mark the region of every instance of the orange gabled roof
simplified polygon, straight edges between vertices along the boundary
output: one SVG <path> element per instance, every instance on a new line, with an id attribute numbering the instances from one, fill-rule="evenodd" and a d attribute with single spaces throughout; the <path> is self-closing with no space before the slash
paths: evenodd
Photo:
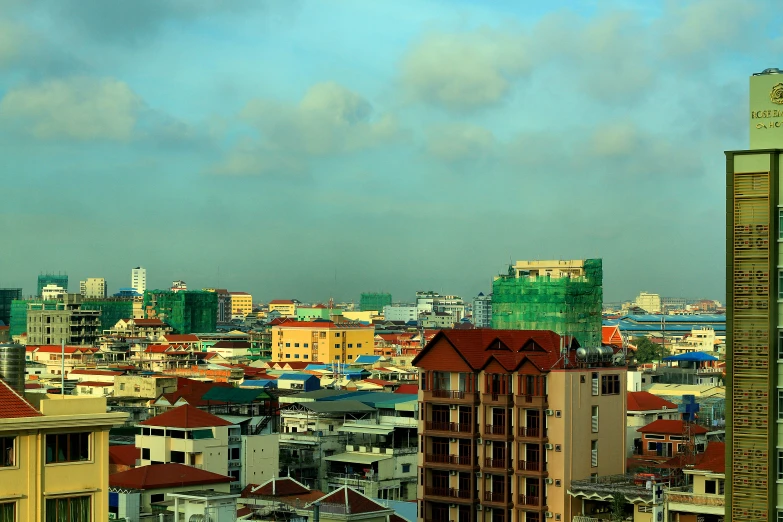
<path id="1" fill-rule="evenodd" d="M 210 413 L 201 410 L 189 404 L 187 404 L 163 413 L 140 423 L 142 425 L 161 427 L 188 428 L 201 428 L 221 426 L 230 426 L 233 424 Z"/>
<path id="2" fill-rule="evenodd" d="M 170 343 L 175 342 L 198 342 L 199 338 L 193 334 L 172 334 L 168 335 L 164 335 L 164 339 Z"/>
<path id="3" fill-rule="evenodd" d="M 637 432 L 654 434 L 675 435 L 681 435 L 685 433 L 685 423 L 681 420 L 673 420 L 659 419 L 637 430 Z M 708 430 L 700 425 L 692 424 L 690 427 L 690 433 L 694 435 L 706 434 Z"/>
<path id="4" fill-rule="evenodd" d="M 4 381 L 0 378 L 0 419 L 20 418 L 41 416 L 42 414 L 29 403 L 18 393 L 13 389 Z"/>
<path id="5" fill-rule="evenodd" d="M 623 342 L 622 336 L 618 325 L 603 325 L 602 328 L 602 344 L 606 345 L 610 345 L 614 346 L 621 347 Z"/>
<path id="6" fill-rule="evenodd" d="M 653 394 L 645 391 L 639 391 L 635 392 L 627 392 L 627 411 L 640 411 L 661 410 L 666 409 L 677 410 L 677 405 L 671 402 Z"/>
<path id="7" fill-rule="evenodd" d="M 233 478 L 217 474 L 193 467 L 174 463 L 143 466 L 109 476 L 109 485 L 113 487 L 131 489 L 146 490 L 199 485 L 232 482 Z"/>
<path id="8" fill-rule="evenodd" d="M 693 468 L 702 471 L 710 471 L 714 473 L 725 473 L 725 442 L 710 442 L 707 447 L 701 461 Z"/>

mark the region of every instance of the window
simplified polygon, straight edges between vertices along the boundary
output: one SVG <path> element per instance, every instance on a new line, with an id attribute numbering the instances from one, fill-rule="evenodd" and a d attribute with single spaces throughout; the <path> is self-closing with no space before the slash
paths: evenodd
<path id="1" fill-rule="evenodd" d="M 290 347 L 290 342 L 288 342 L 286 343 L 285 344 L 286 347 Z"/>
<path id="2" fill-rule="evenodd" d="M 349 348 L 353 348 L 353 345 L 354 344 L 350 343 L 346 346 Z"/>
<path id="3" fill-rule="evenodd" d="M 300 354 L 295 354 L 294 358 L 297 359 L 301 358 L 300 357 Z"/>
<path id="4" fill-rule="evenodd" d="M 779 480 L 783 480 L 783 450 L 777 450 L 777 458 L 778 462 L 777 473 L 777 479 Z"/>
<path id="5" fill-rule="evenodd" d="M 340 356 L 338 355 L 337 354 L 334 358 L 334 360 L 340 360 Z"/>
<path id="6" fill-rule="evenodd" d="M 340 332 L 336 332 L 335 335 L 335 337 L 340 337 Z"/>
<path id="7" fill-rule="evenodd" d="M 657 444 L 659 443 L 652 441 L 654 442 L 647 442 L 647 450 L 650 451 L 656 451 L 657 449 Z"/>
<path id="8" fill-rule="evenodd" d="M 298 343 L 294 343 L 294 347 L 298 347 L 297 348 L 301 345 Z"/>
<path id="9" fill-rule="evenodd" d="M 591 381 L 592 393 L 593 396 L 598 396 L 599 394 L 599 385 L 598 374 L 597 372 L 593 372 Z"/>
<path id="10" fill-rule="evenodd" d="M 705 483 L 705 494 L 716 494 L 717 492 L 717 485 L 715 480 L 706 480 Z"/>
<path id="11" fill-rule="evenodd" d="M 591 467 L 597 467 L 598 465 L 598 441 L 596 440 L 592 440 L 591 443 Z"/>
<path id="12" fill-rule="evenodd" d="M 783 270 L 779 269 L 778 272 L 778 300 L 783 299 Z"/>
<path id="13" fill-rule="evenodd" d="M 89 460 L 89 448 L 90 432 L 75 432 L 77 433 L 49 434 L 46 435 L 46 463 L 55 463 L 85 461 Z"/>
<path id="14" fill-rule="evenodd" d="M 305 359 L 309 359 L 309 357 L 306 353 L 303 357 Z"/>
<path id="15" fill-rule="evenodd" d="M 47 522 L 89 522 L 91 517 L 90 500 L 90 496 L 80 496 L 78 497 L 71 497 L 48 499 L 46 501 L 46 508 L 45 518 Z"/>
<path id="16" fill-rule="evenodd" d="M 144 460 L 150 460 L 150 448 L 142 448 L 141 453 L 141 459 Z"/>
<path id="17" fill-rule="evenodd" d="M 11 502 L 5 503 L 0 503 L 0 522 L 15 522 L 15 503 Z"/>
<path id="18" fill-rule="evenodd" d="M 357 343 L 357 348 L 361 348 L 362 347 L 362 343 Z"/>
<path id="19" fill-rule="evenodd" d="M 779 330 L 778 332 L 777 353 L 777 359 L 783 361 L 783 330 Z"/>
<path id="20" fill-rule="evenodd" d="M 353 359 L 353 355 L 351 354 L 350 354 L 347 356 L 349 360 Z"/>
<path id="21" fill-rule="evenodd" d="M 601 395 L 620 395 L 620 376 L 616 374 L 613 375 L 603 375 L 601 378 Z"/>
<path id="22" fill-rule="evenodd" d="M 303 344 L 304 348 L 308 348 L 309 347 L 309 343 L 305 343 Z"/>
<path id="23" fill-rule="evenodd" d="M 286 354 L 286 358 L 289 359 L 291 358 L 291 354 Z"/>
<path id="24" fill-rule="evenodd" d="M 339 343 L 335 343 L 334 347 L 336 348 L 340 348 L 340 344 Z"/>
<path id="25" fill-rule="evenodd" d="M 151 503 L 154 503 L 161 502 L 165 501 L 165 494 L 151 494 L 150 499 Z"/>
<path id="26" fill-rule="evenodd" d="M 15 437 L 0 437 L 0 467 L 10 467 L 15 465 L 15 446 L 14 448 Z"/>
<path id="27" fill-rule="evenodd" d="M 405 473 L 409 473 L 410 471 L 411 465 L 409 464 L 402 464 L 402 472 Z"/>
<path id="28" fill-rule="evenodd" d="M 599 422 L 598 413 L 598 406 L 594 404 L 591 408 L 591 428 L 593 433 L 597 433 L 598 431 Z"/>

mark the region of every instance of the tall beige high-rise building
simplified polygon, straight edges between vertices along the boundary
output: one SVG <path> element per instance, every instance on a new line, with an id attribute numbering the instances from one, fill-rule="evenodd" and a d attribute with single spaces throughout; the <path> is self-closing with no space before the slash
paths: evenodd
<path id="1" fill-rule="evenodd" d="M 136 292 L 143 295 L 147 287 L 146 278 L 146 269 L 142 267 L 136 267 L 132 269 L 131 280 L 131 286 Z"/>
<path id="2" fill-rule="evenodd" d="M 88 278 L 85 280 L 80 281 L 80 293 L 83 297 L 94 298 L 107 298 L 107 287 L 105 278 Z"/>
<path id="3" fill-rule="evenodd" d="M 750 78 L 750 100 L 748 117 L 750 141 L 749 150 L 726 151 L 727 199 L 727 325 L 726 334 L 727 352 L 726 507 L 726 520 L 738 521 L 783 520 L 783 412 L 783 308 L 780 304 L 783 300 L 783 199 L 781 179 L 783 164 L 783 70 L 769 69 Z"/>

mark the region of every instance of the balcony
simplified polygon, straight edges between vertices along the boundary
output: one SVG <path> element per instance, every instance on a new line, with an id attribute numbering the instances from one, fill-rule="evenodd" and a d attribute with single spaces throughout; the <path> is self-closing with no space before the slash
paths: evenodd
<path id="1" fill-rule="evenodd" d="M 463 456 L 443 454 L 425 454 L 425 463 L 441 464 L 451 466 L 474 467 L 474 460 L 473 456 Z"/>
<path id="2" fill-rule="evenodd" d="M 448 488 L 425 486 L 424 491 L 426 496 L 442 497 L 443 498 L 450 499 L 471 500 L 470 490 L 462 490 L 455 488 Z"/>
<path id="3" fill-rule="evenodd" d="M 546 471 L 545 463 L 538 461 L 534 461 L 522 460 L 517 463 L 517 470 L 523 473 L 539 474 Z"/>
<path id="4" fill-rule="evenodd" d="M 484 464 L 484 468 L 503 469 L 505 470 L 511 467 L 509 462 L 505 459 L 498 459 L 486 458 Z"/>
<path id="5" fill-rule="evenodd" d="M 377 483 L 378 479 L 377 476 L 369 477 L 363 474 L 351 474 L 328 472 L 327 475 L 327 481 L 332 484 L 352 486 L 359 488 L 363 488 L 372 483 Z"/>
<path id="6" fill-rule="evenodd" d="M 472 405 L 478 403 L 478 394 L 471 392 L 467 392 L 459 390 L 429 390 L 423 392 L 423 397 L 425 402 L 435 402 L 456 403 L 468 405 Z"/>
<path id="7" fill-rule="evenodd" d="M 502 504 L 507 504 L 506 496 L 504 492 L 500 492 L 484 491 L 484 501 L 487 502 Z"/>
<path id="8" fill-rule="evenodd" d="M 538 496 L 525 495 L 521 494 L 518 497 L 518 504 L 522 506 L 539 508 L 543 507 L 541 503 L 542 498 Z"/>
<path id="9" fill-rule="evenodd" d="M 671 511 L 682 512 L 714 514 L 719 515 L 723 514 L 725 509 L 725 499 L 723 495 L 718 495 L 696 494 L 686 490 L 674 488 L 665 492 L 665 497 Z"/>
<path id="10" fill-rule="evenodd" d="M 501 425 L 496 425 L 486 424 L 484 428 L 484 436 L 489 438 L 508 437 L 511 435 L 505 424 Z"/>
<path id="11" fill-rule="evenodd" d="M 228 463 L 228 468 L 231 469 L 240 468 L 241 466 L 241 461 L 239 460 L 229 460 Z"/>
<path id="12" fill-rule="evenodd" d="M 547 438 L 546 435 L 546 429 L 542 429 L 538 427 L 528 427 L 520 426 L 517 430 L 517 436 L 521 438 L 530 439 L 535 439 L 540 441 Z"/>
<path id="13" fill-rule="evenodd" d="M 545 409 L 548 405 L 548 397 L 545 395 L 534 395 L 520 394 L 515 396 L 515 405 L 517 406 L 530 408 L 537 409 Z"/>
<path id="14" fill-rule="evenodd" d="M 473 433 L 473 424 L 469 423 L 439 422 L 425 421 L 425 431 L 435 431 L 452 433 L 471 434 Z"/>
<path id="15" fill-rule="evenodd" d="M 486 404 L 498 405 L 503 406 L 510 406 L 512 403 L 513 395 L 506 393 L 496 393 L 491 392 L 487 393 L 484 393 L 482 397 L 482 402 Z"/>

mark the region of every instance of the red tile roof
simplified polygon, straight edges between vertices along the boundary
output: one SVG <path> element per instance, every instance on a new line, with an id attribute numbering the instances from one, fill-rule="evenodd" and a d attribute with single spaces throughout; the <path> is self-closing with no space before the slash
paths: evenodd
<path id="1" fill-rule="evenodd" d="M 659 419 L 637 430 L 638 432 L 643 433 L 675 435 L 681 435 L 685 432 L 684 421 L 680 420 L 673 420 Z M 700 425 L 692 424 L 690 428 L 691 433 L 695 435 L 701 434 L 705 434 L 709 431 Z"/>
<path id="2" fill-rule="evenodd" d="M 236 348 L 245 349 L 250 348 L 251 345 L 249 341 L 230 341 L 222 340 L 224 341 L 219 341 L 212 346 L 212 348 Z"/>
<path id="3" fill-rule="evenodd" d="M 301 495 L 311 492 L 307 487 L 290 477 L 281 477 L 271 479 L 261 485 L 249 484 L 242 492 L 241 497 L 246 498 L 249 496 L 280 496 Z"/>
<path id="4" fill-rule="evenodd" d="M 30 404 L 4 381 L 0 378 L 0 419 L 32 417 L 43 415 Z"/>
<path id="5" fill-rule="evenodd" d="M 182 399 L 187 403 L 193 406 L 200 406 L 208 404 L 208 401 L 202 401 L 203 395 L 212 388 L 217 386 L 222 387 L 231 387 L 230 383 L 211 382 L 207 382 L 184 378 L 177 378 L 177 391 L 163 394 L 157 399 L 164 398 L 172 405 Z M 210 404 L 223 404 L 211 400 Z"/>
<path id="6" fill-rule="evenodd" d="M 347 486 L 344 486 L 320 498 L 319 502 L 322 506 L 327 505 L 337 505 L 347 507 L 346 512 L 351 514 L 372 513 L 389 509 L 376 502 L 370 498 Z"/>
<path id="7" fill-rule="evenodd" d="M 234 478 L 225 476 L 177 463 L 168 463 L 143 466 L 108 476 L 110 487 L 145 490 L 212 484 L 232 482 Z"/>
<path id="8" fill-rule="evenodd" d="M 219 426 L 229 426 L 233 424 L 210 413 L 201 410 L 189 404 L 186 404 L 163 413 L 140 423 L 141 425 L 182 428 L 201 428 Z"/>
<path id="9" fill-rule="evenodd" d="M 616 346 L 621 347 L 623 342 L 619 327 L 618 325 L 603 325 L 602 328 L 602 344 L 608 345 L 612 345 Z"/>
<path id="10" fill-rule="evenodd" d="M 293 370 L 302 370 L 311 364 L 320 364 L 318 363 L 310 363 L 302 361 L 294 361 L 290 362 L 280 363 L 282 368 L 289 367 Z"/>
<path id="11" fill-rule="evenodd" d="M 710 471 L 714 473 L 725 473 L 725 453 L 726 451 L 724 442 L 710 442 L 707 447 L 700 463 L 693 468 L 702 471 Z"/>
<path id="12" fill-rule="evenodd" d="M 271 304 L 293 304 L 295 303 L 291 300 L 275 299 L 277 300 L 272 300 L 268 303 Z"/>
<path id="13" fill-rule="evenodd" d="M 59 345 L 37 345 L 39 346 L 33 346 L 35 353 L 61 353 L 63 348 Z M 98 348 L 87 346 L 65 346 L 65 353 L 72 354 L 76 353 L 78 351 L 84 353 L 90 353 L 99 351 Z M 29 352 L 30 345 L 28 345 L 28 350 Z"/>
<path id="14" fill-rule="evenodd" d="M 141 458 L 141 449 L 131 444 L 126 445 L 115 445 L 109 446 L 109 462 L 113 464 L 130 466 L 132 467 L 136 465 L 136 460 Z"/>
<path id="15" fill-rule="evenodd" d="M 677 405 L 651 393 L 644 391 L 639 391 L 635 392 L 627 392 L 627 411 L 645 411 L 669 409 L 673 410 L 677 410 Z"/>
<path id="16" fill-rule="evenodd" d="M 171 334 L 163 336 L 169 343 L 176 342 L 198 342 L 199 338 L 193 334 Z"/>
<path id="17" fill-rule="evenodd" d="M 77 383 L 77 386 L 100 387 L 113 387 L 115 383 L 103 381 L 82 381 Z"/>
<path id="18" fill-rule="evenodd" d="M 115 376 L 124 375 L 125 372 L 121 371 L 102 370 L 82 369 L 77 369 L 70 372 L 69 371 L 69 375 L 94 375 Z"/>
<path id="19" fill-rule="evenodd" d="M 540 371 L 548 371 L 556 365 L 560 357 L 560 336 L 551 331 L 474 329 L 475 330 L 441 330 L 434 336 L 414 359 L 412 363 L 415 367 L 440 340 L 444 339 L 455 348 L 469 366 L 478 371 L 494 358 L 507 371 L 514 371 L 526 360 L 531 361 Z"/>
<path id="20" fill-rule="evenodd" d="M 230 291 L 232 292 L 227 292 L 231 295 L 251 295 L 250 293 L 242 291 Z"/>
<path id="21" fill-rule="evenodd" d="M 134 324 L 137 326 L 156 327 L 161 327 L 166 325 L 162 320 L 158 319 L 133 319 Z"/>
<path id="22" fill-rule="evenodd" d="M 326 329 L 335 328 L 335 323 L 327 320 L 321 321 L 295 321 L 287 322 L 280 326 L 288 328 L 322 328 Z"/>
<path id="23" fill-rule="evenodd" d="M 362 382 L 364 382 L 384 387 L 393 386 L 397 383 L 393 383 L 395 382 L 379 379 L 367 378 L 362 380 Z"/>
<path id="24" fill-rule="evenodd" d="M 401 384 L 393 393 L 406 394 L 418 394 L 419 389 L 418 385 L 414 384 Z"/>

